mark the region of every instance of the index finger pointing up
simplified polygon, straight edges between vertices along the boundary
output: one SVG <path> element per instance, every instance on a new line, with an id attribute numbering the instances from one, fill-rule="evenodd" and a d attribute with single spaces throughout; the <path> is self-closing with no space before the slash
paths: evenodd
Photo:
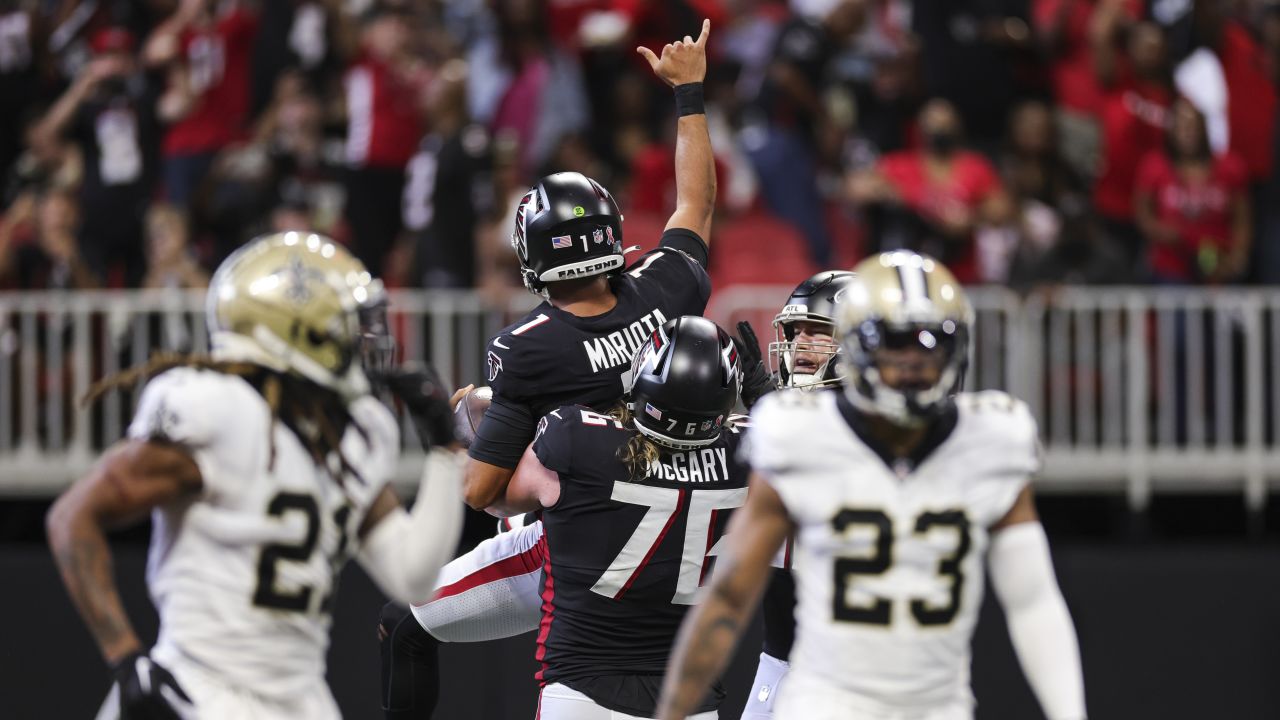
<path id="1" fill-rule="evenodd" d="M 709 35 L 710 25 L 710 20 L 705 18 L 702 27 L 701 33 L 696 42 L 696 45 L 700 47 L 705 47 L 706 42 Z"/>

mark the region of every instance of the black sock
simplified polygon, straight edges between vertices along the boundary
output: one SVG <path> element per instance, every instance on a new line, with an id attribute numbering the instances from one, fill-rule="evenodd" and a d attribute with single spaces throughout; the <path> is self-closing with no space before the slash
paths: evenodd
<path id="1" fill-rule="evenodd" d="M 431 715 L 438 700 L 439 688 L 438 640 L 425 631 L 407 607 L 388 602 L 381 612 L 382 704 L 386 720 L 427 720 Z"/>

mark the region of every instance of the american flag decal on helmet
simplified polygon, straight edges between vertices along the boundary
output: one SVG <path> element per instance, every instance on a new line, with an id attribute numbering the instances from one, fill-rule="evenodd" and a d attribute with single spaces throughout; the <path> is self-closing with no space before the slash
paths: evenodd
<path id="1" fill-rule="evenodd" d="M 662 420 L 662 412 L 651 404 L 646 402 L 645 409 L 645 413 L 653 417 L 658 420 Z"/>

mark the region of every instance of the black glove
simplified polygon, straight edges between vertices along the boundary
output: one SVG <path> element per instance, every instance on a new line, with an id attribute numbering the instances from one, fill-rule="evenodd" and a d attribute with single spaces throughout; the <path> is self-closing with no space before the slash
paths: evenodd
<path id="1" fill-rule="evenodd" d="M 126 657 L 114 665 L 112 670 L 119 693 L 121 720 L 182 720 L 195 717 L 195 707 L 192 701 L 169 671 L 152 660 L 144 652 L 136 652 Z"/>
<path id="2" fill-rule="evenodd" d="M 761 397 L 775 390 L 776 386 L 764 364 L 758 339 L 750 323 L 746 321 L 740 321 L 737 326 L 740 337 L 732 338 L 740 356 L 743 370 L 742 387 L 740 393 L 744 404 L 749 411 Z"/>
<path id="3" fill-rule="evenodd" d="M 449 402 L 451 394 L 434 369 L 428 365 L 415 363 L 371 375 L 371 382 L 402 402 L 410 415 L 424 450 L 447 445 L 454 441 L 454 418 Z"/>

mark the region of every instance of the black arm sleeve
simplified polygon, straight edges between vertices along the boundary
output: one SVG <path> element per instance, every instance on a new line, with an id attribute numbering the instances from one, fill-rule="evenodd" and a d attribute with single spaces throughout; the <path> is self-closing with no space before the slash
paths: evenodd
<path id="1" fill-rule="evenodd" d="M 503 468 L 514 469 L 535 435 L 536 422 L 530 410 L 526 407 L 495 396 L 476 431 L 476 436 L 468 450 L 469 457 Z"/>
<path id="2" fill-rule="evenodd" d="M 795 638 L 795 620 L 794 616 L 796 602 L 794 581 L 790 568 L 774 568 L 763 599 L 763 610 L 764 632 L 763 651 L 772 657 L 787 661 Z"/>
<path id="3" fill-rule="evenodd" d="M 665 231 L 658 245 L 682 251 L 700 265 L 704 270 L 708 267 L 709 250 L 705 241 L 696 233 L 691 230 L 683 228 L 670 228 Z"/>

